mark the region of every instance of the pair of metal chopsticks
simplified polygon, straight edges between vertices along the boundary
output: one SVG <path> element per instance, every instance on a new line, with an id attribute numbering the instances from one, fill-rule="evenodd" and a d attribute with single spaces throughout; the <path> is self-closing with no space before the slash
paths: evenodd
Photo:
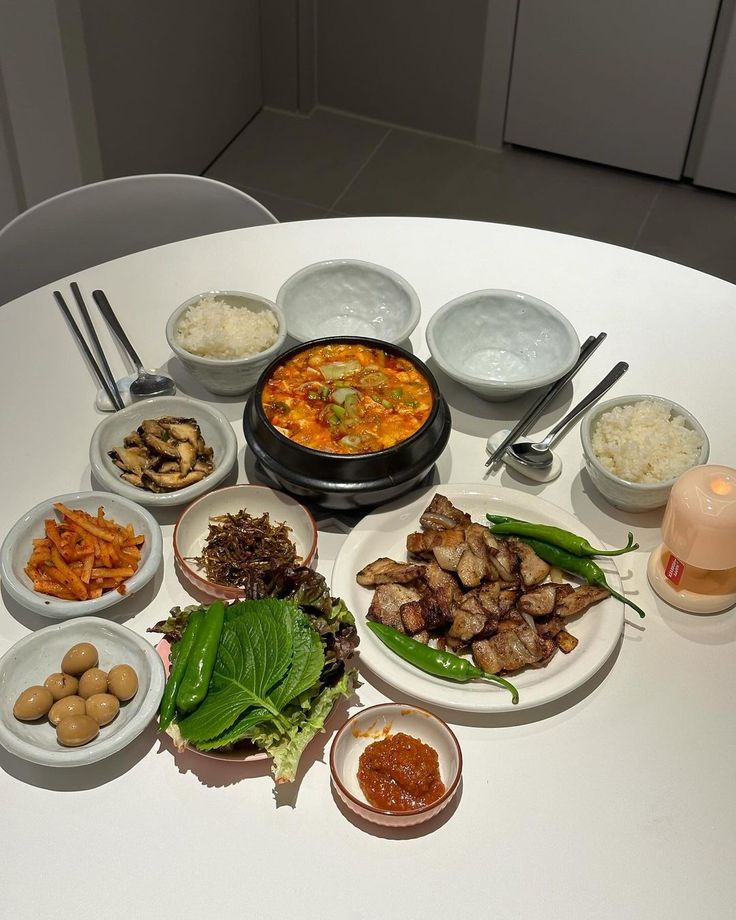
<path id="1" fill-rule="evenodd" d="M 530 427 L 542 413 L 549 403 L 574 376 L 603 341 L 607 337 L 607 333 L 603 332 L 596 337 L 590 336 L 581 346 L 578 358 L 571 370 L 557 381 L 535 401 L 487 460 L 485 466 L 489 467 L 502 458 L 507 448 L 519 438 L 526 434 Z"/>
<path id="2" fill-rule="evenodd" d="M 77 341 L 81 346 L 97 377 L 116 410 L 124 409 L 124 403 L 95 330 L 90 316 L 80 290 L 76 282 L 72 282 L 70 286 L 80 312 L 92 342 L 99 357 L 100 363 L 98 364 L 68 307 L 61 292 L 57 290 L 52 293 L 67 320 Z"/>

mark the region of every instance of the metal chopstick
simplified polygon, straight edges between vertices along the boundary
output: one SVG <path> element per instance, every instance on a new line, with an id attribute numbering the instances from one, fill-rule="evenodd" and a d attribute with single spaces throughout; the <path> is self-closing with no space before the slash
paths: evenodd
<path id="1" fill-rule="evenodd" d="M 580 348 L 580 352 L 577 360 L 570 371 L 553 384 L 532 405 L 486 461 L 485 466 L 489 467 L 502 457 L 509 445 L 513 443 L 517 438 L 523 436 L 534 421 L 538 418 L 549 403 L 574 376 L 603 341 L 607 337 L 607 333 L 603 332 L 596 337 L 589 336 Z"/>
<path id="2" fill-rule="evenodd" d="M 60 291 L 54 291 L 53 294 L 61 310 L 68 322 L 76 339 L 81 346 L 97 377 L 111 401 L 116 408 L 122 408 L 122 405 L 118 407 L 115 393 L 111 388 L 109 384 L 87 344 Z"/>
<path id="3" fill-rule="evenodd" d="M 114 376 L 112 373 L 105 355 L 78 285 L 76 282 L 71 282 L 71 289 L 90 337 L 99 357 L 101 366 L 107 377 L 108 382 L 112 390 L 116 395 L 116 399 L 113 400 L 113 405 L 118 409 L 124 409 L 124 404 Z"/>

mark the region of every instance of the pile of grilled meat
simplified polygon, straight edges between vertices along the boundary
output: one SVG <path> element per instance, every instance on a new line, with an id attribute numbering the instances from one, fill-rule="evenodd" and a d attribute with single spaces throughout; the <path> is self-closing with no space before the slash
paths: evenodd
<path id="1" fill-rule="evenodd" d="M 357 575 L 358 584 L 375 589 L 367 618 L 389 625 L 417 640 L 459 653 L 471 652 L 476 665 L 488 673 L 510 673 L 528 666 L 541 667 L 559 650 L 569 654 L 579 641 L 566 630 L 566 621 L 609 595 L 607 590 L 590 585 L 574 588 L 570 584 L 547 581 L 552 569 L 525 543 L 514 537 L 496 539 L 487 526 L 472 522 L 469 515 L 453 506 L 447 498 L 437 493 L 419 520 L 423 530 L 407 535 L 408 562 L 404 563 L 382 557 L 366 566 Z"/>

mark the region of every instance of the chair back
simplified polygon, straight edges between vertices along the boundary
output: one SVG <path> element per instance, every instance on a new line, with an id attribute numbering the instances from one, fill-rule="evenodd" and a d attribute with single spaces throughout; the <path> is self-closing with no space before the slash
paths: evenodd
<path id="1" fill-rule="evenodd" d="M 122 256 L 168 243 L 222 231 L 278 222 L 276 218 L 262 205 L 244 192 L 218 181 L 193 175 L 157 174 L 116 178 L 76 188 L 44 201 L 25 211 L 0 230 L 0 304 L 78 271 Z"/>

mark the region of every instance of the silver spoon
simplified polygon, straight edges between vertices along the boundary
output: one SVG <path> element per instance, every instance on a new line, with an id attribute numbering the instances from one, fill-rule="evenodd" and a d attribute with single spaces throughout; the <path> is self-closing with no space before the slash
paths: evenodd
<path id="1" fill-rule="evenodd" d="M 174 392 L 175 388 L 175 382 L 167 376 L 146 371 L 138 355 L 129 340 L 103 291 L 95 290 L 92 295 L 103 316 L 134 364 L 138 377 L 129 385 L 131 394 L 139 398 L 151 397 Z"/>
<path id="2" fill-rule="evenodd" d="M 617 380 L 628 370 L 629 366 L 627 362 L 619 362 L 593 390 L 553 427 L 544 439 L 539 442 L 518 442 L 506 449 L 519 463 L 538 468 L 550 466 L 553 460 L 551 449 L 562 436 L 567 425 L 580 415 L 610 389 Z"/>

